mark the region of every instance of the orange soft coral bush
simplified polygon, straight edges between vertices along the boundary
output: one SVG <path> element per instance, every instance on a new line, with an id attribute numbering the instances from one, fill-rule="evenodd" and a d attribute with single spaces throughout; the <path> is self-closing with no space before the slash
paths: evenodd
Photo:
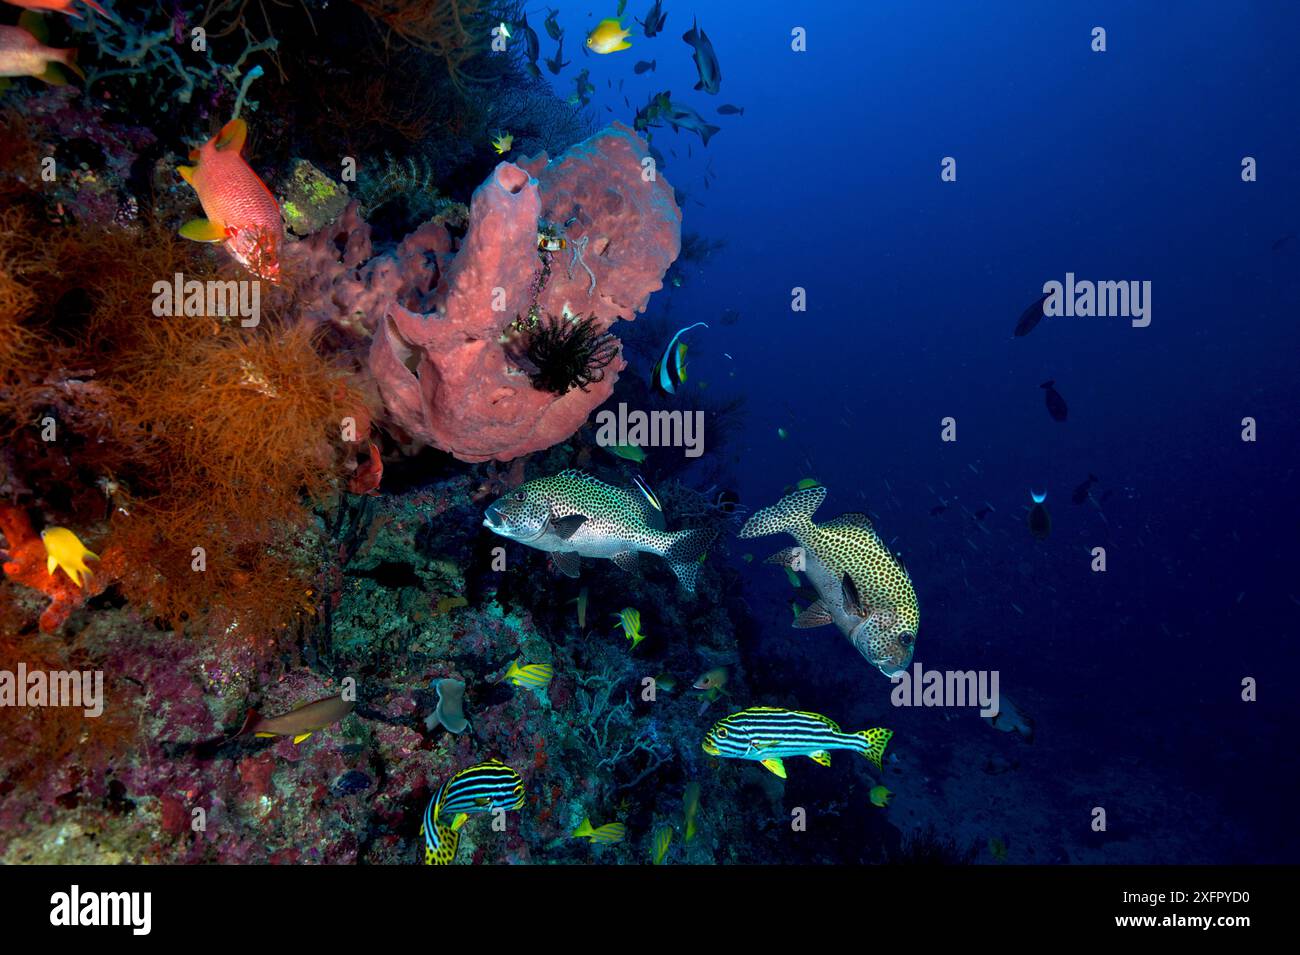
<path id="1" fill-rule="evenodd" d="M 201 281 L 218 277 L 219 258 L 212 251 L 148 226 L 140 232 L 47 225 L 22 239 L 43 248 L 42 266 L 15 280 L 13 323 L 30 336 L 7 381 L 0 377 L 0 431 L 13 435 L 0 452 L 0 494 L 33 498 L 47 519 L 99 539 L 111 514 L 105 549 L 122 555 L 120 589 L 132 604 L 165 625 L 193 627 L 212 615 L 212 629 L 263 640 L 303 615 L 310 606 L 317 555 L 305 552 L 312 503 L 335 490 L 344 456 L 342 422 L 351 414 L 364 421 L 362 403 L 349 383 L 348 372 L 325 357 L 315 337 L 286 314 L 294 290 L 263 285 L 262 325 L 248 330 L 229 319 L 198 317 L 159 318 L 153 314 L 153 285 L 178 273 Z M 0 263 L 21 233 L 0 223 Z M 43 440 L 37 423 L 56 420 L 58 440 Z"/>

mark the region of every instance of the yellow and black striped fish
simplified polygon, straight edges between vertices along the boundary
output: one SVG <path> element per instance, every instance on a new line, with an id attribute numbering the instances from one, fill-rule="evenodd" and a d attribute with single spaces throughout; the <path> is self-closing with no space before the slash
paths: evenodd
<path id="1" fill-rule="evenodd" d="M 860 753 L 880 769 L 884 748 L 894 733 L 890 729 L 874 728 L 854 733 L 844 733 L 834 721 L 821 714 L 760 706 L 747 709 L 720 720 L 706 735 L 703 742 L 703 751 L 712 756 L 758 761 L 781 778 L 786 778 L 782 757 L 807 756 L 823 766 L 830 766 L 829 750 L 845 749 Z"/>
<path id="2" fill-rule="evenodd" d="M 609 823 L 594 828 L 589 818 L 584 818 L 583 822 L 571 833 L 571 838 L 586 838 L 592 843 L 600 845 L 610 845 L 622 842 L 626 835 L 626 828 L 624 824 L 616 822 Z"/>
<path id="3" fill-rule="evenodd" d="M 528 664 L 521 667 L 516 660 L 510 666 L 504 678 L 515 685 L 534 689 L 547 687 L 552 680 L 554 673 L 552 664 Z"/>
<path id="4" fill-rule="evenodd" d="M 523 806 L 525 797 L 523 780 L 517 771 L 498 760 L 493 759 L 466 768 L 455 774 L 442 785 L 426 807 L 421 829 L 425 844 L 425 864 L 450 864 L 454 859 L 459 842 L 459 830 L 471 814 L 491 812 L 497 810 L 518 810 Z"/>

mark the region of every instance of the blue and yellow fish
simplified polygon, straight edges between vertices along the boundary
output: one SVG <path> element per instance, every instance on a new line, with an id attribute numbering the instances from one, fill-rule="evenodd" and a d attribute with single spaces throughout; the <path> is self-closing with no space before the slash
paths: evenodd
<path id="1" fill-rule="evenodd" d="M 525 799 L 523 779 L 517 771 L 498 760 L 491 759 L 462 770 L 444 782 L 426 808 L 421 827 L 421 834 L 425 841 L 425 865 L 445 865 L 453 862 L 459 843 L 459 831 L 471 814 L 521 809 Z"/>
<path id="2" fill-rule="evenodd" d="M 741 711 L 719 721 L 706 735 L 702 745 L 705 752 L 711 756 L 759 761 L 766 768 L 781 778 L 787 778 L 781 757 L 792 756 L 807 756 L 823 766 L 830 766 L 829 750 L 849 749 L 864 756 L 878 769 L 887 743 L 894 733 L 889 729 L 873 728 L 854 733 L 843 733 L 835 722 L 820 714 L 760 706 Z"/>

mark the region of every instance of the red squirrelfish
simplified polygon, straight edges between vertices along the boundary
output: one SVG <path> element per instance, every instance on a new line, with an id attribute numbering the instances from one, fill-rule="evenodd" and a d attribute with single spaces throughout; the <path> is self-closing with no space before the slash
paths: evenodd
<path id="1" fill-rule="evenodd" d="M 47 11 L 54 11 L 64 13 L 79 20 L 83 16 L 72 7 L 73 0 L 4 0 L 11 4 L 28 10 Z M 86 5 L 101 15 L 107 17 L 111 16 L 106 10 L 93 0 L 82 0 Z"/>
<path id="2" fill-rule="evenodd" d="M 0 29 L 0 77 L 35 77 L 54 85 L 61 85 L 67 82 L 59 70 L 59 63 L 82 76 L 76 65 L 76 48 L 57 49 L 46 46 L 30 31 L 22 26 L 2 25 Z M 21 23 L 28 18 L 29 14 L 24 14 Z"/>
<path id="3" fill-rule="evenodd" d="M 280 209 L 272 193 L 243 158 L 241 152 L 247 136 L 247 124 L 236 118 L 225 125 L 219 133 L 201 147 L 190 152 L 189 157 L 195 165 L 177 167 L 180 174 L 195 190 L 207 218 L 188 221 L 180 230 L 181 236 L 198 241 L 211 242 L 223 241 L 235 259 L 255 275 L 273 282 L 279 279 L 279 250 L 284 231 Z"/>

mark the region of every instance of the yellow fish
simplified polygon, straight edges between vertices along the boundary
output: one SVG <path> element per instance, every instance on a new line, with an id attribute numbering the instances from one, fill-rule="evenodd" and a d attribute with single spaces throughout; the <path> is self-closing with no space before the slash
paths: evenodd
<path id="1" fill-rule="evenodd" d="M 492 141 L 492 146 L 498 155 L 503 155 L 511 149 L 513 145 L 513 135 L 509 133 L 505 133 L 497 135 Z"/>
<path id="2" fill-rule="evenodd" d="M 98 555 L 91 552 L 71 530 L 61 527 L 48 527 L 40 533 L 47 555 L 47 571 L 52 576 L 57 568 L 61 568 L 80 588 L 85 586 L 85 577 L 91 574 L 85 563 L 85 558 L 99 559 Z"/>
<path id="3" fill-rule="evenodd" d="M 632 641 L 632 650 L 646 637 L 640 632 L 641 620 L 639 610 L 629 607 L 613 615 L 621 623 L 625 636 Z"/>
<path id="4" fill-rule="evenodd" d="M 878 785 L 869 790 L 869 798 L 873 805 L 882 808 L 887 807 L 892 800 L 893 792 L 883 785 Z"/>
<path id="5" fill-rule="evenodd" d="M 600 54 L 607 54 L 627 49 L 632 45 L 626 40 L 630 35 L 630 31 L 624 29 L 618 18 L 607 18 L 599 23 L 591 32 L 586 40 L 587 47 L 593 52 Z"/>
<path id="6" fill-rule="evenodd" d="M 586 837 L 593 844 L 609 845 L 622 842 L 626 835 L 626 826 L 621 823 L 610 823 L 594 828 L 589 818 L 585 818 L 581 825 L 571 833 L 571 838 Z"/>
<path id="7" fill-rule="evenodd" d="M 700 793 L 700 786 L 696 781 L 687 785 L 684 795 L 684 807 L 685 841 L 690 843 L 696 834 L 695 818 L 699 807 Z"/>
<path id="8" fill-rule="evenodd" d="M 673 833 L 671 826 L 665 824 L 660 826 L 655 832 L 653 839 L 653 864 L 660 865 L 666 856 L 672 841 Z"/>
<path id="9" fill-rule="evenodd" d="M 550 684 L 553 677 L 553 667 L 549 664 L 529 664 L 521 667 L 517 660 L 510 665 L 504 679 L 518 686 L 523 686 L 531 688 L 543 688 Z"/>

